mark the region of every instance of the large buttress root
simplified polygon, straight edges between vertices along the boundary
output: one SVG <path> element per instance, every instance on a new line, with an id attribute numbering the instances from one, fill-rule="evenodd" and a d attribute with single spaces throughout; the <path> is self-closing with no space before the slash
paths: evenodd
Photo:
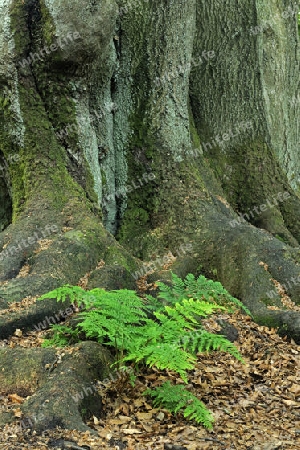
<path id="1" fill-rule="evenodd" d="M 96 342 L 83 342 L 75 346 L 71 347 L 67 350 L 43 349 L 38 348 L 28 349 L 21 348 L 9 349 L 1 349 L 0 378 L 2 395 L 16 393 L 24 397 L 29 396 L 22 406 L 21 427 L 30 427 L 39 432 L 58 426 L 69 429 L 85 430 L 92 430 L 84 424 L 83 420 L 92 415 L 100 416 L 102 408 L 101 398 L 96 387 L 96 381 L 104 379 L 109 373 L 109 366 L 112 361 L 108 352 Z"/>

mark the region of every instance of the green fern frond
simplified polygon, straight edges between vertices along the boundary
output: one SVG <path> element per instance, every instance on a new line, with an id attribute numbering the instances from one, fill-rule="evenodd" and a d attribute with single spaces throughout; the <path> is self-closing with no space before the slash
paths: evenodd
<path id="1" fill-rule="evenodd" d="M 50 339 L 44 339 L 44 340 L 41 346 L 44 348 L 53 347 L 64 347 L 71 344 L 79 342 L 78 330 L 75 330 L 65 325 L 58 325 L 56 324 L 51 326 L 51 331 L 54 333 Z"/>
<path id="2" fill-rule="evenodd" d="M 175 336 L 180 336 L 187 330 L 194 330 L 201 327 L 201 323 L 199 322 L 199 318 L 204 316 L 205 317 L 213 313 L 217 310 L 226 309 L 217 305 L 194 299 L 183 299 L 182 301 L 177 303 L 172 306 L 165 306 L 163 311 L 154 312 L 154 316 L 166 327 L 166 331 L 173 331 L 173 342 Z M 170 328 L 170 324 L 174 323 L 173 329 Z"/>
<path id="3" fill-rule="evenodd" d="M 108 318 L 115 318 L 124 323 L 140 323 L 141 319 L 146 317 L 146 313 L 144 309 L 144 305 L 143 301 L 134 291 L 126 290 L 103 292 L 95 294 L 94 289 L 92 292 L 95 300 L 93 306 Z"/>
<path id="4" fill-rule="evenodd" d="M 173 344 L 167 343 L 163 343 L 152 348 L 150 355 L 145 357 L 146 364 L 150 367 L 154 366 L 161 370 L 168 369 L 177 372 L 181 377 L 183 381 L 188 382 L 186 370 L 193 370 L 196 360 L 196 358 L 191 354 L 187 352 Z"/>
<path id="5" fill-rule="evenodd" d="M 42 300 L 48 298 L 56 298 L 57 300 L 58 301 L 65 302 L 68 297 L 73 304 L 75 301 L 79 304 L 78 305 L 86 298 L 90 297 L 90 293 L 89 295 L 85 290 L 78 286 L 72 286 L 67 284 L 61 287 L 51 291 L 41 296 L 38 300 Z"/>
<path id="6" fill-rule="evenodd" d="M 120 350 L 126 350 L 131 343 L 135 338 L 135 330 L 142 325 L 146 319 L 146 314 L 143 301 L 134 291 L 127 290 L 111 291 L 107 291 L 100 289 L 94 289 L 90 292 L 94 300 L 92 309 L 79 314 L 84 320 L 78 326 L 85 332 L 88 337 L 95 337 L 99 342 L 116 348 Z"/>
<path id="7" fill-rule="evenodd" d="M 167 301 L 167 303 L 172 304 L 176 302 L 176 301 L 180 301 L 182 298 L 186 297 L 186 287 L 184 281 L 175 274 L 173 273 L 171 274 L 172 278 L 172 286 L 169 286 L 162 282 L 156 282 L 156 283 L 160 290 L 158 297 Z"/>
<path id="8" fill-rule="evenodd" d="M 195 324 L 193 324 L 184 318 L 184 316 L 178 312 L 175 308 L 173 308 L 166 306 L 164 310 L 165 311 L 158 312 L 154 312 L 154 314 L 157 320 L 158 320 L 162 323 L 167 323 L 165 322 L 171 321 L 175 322 L 179 328 L 179 329 L 184 330 L 185 328 L 189 329 L 193 329 L 195 328 Z"/>
<path id="9" fill-rule="evenodd" d="M 185 288 L 187 291 L 188 292 L 195 292 L 197 291 L 197 287 L 198 283 L 194 275 L 194 274 L 191 273 L 187 275 L 184 281 L 185 287 Z"/>
<path id="10" fill-rule="evenodd" d="M 145 303 L 145 307 L 149 312 L 158 311 L 164 308 L 164 306 L 162 302 L 156 298 L 148 294 L 144 297 L 146 297 Z"/>
<path id="11" fill-rule="evenodd" d="M 240 309 L 244 310 L 247 314 L 251 316 L 250 311 L 237 299 L 231 296 L 228 292 L 222 285 L 220 282 L 215 281 L 207 279 L 205 276 L 201 275 L 197 278 L 197 293 L 196 298 L 202 297 L 207 301 L 216 303 L 220 305 L 226 306 L 237 307 Z"/>
<path id="12" fill-rule="evenodd" d="M 118 321 L 114 319 L 107 319 L 99 310 L 94 310 L 83 313 L 79 315 L 85 319 L 77 325 L 85 332 L 87 337 L 96 338 L 102 343 L 104 337 L 112 337 L 118 334 L 119 325 L 120 325 Z"/>
<path id="13" fill-rule="evenodd" d="M 160 320 L 161 326 L 160 325 L 162 340 L 163 342 L 176 344 L 177 340 L 177 337 L 179 337 L 185 334 L 187 329 L 188 330 L 194 330 L 194 327 L 190 327 L 190 324 L 185 321 L 180 321 L 170 320 L 168 316 L 162 315 Z"/>
<path id="14" fill-rule="evenodd" d="M 198 423 L 202 423 L 207 429 L 212 429 L 213 419 L 212 415 L 203 403 L 181 385 L 173 385 L 168 381 L 153 390 L 147 389 L 144 394 L 152 397 L 154 406 L 168 409 L 171 413 L 183 412 L 184 417 L 194 420 Z"/>
<path id="15" fill-rule="evenodd" d="M 206 317 L 214 313 L 218 310 L 226 310 L 226 308 L 222 306 L 191 298 L 189 299 L 184 299 L 180 302 L 176 303 L 173 308 L 166 306 L 165 310 L 170 317 L 174 316 L 175 311 L 187 320 L 195 324 L 199 322 L 195 317 Z M 178 317 L 175 315 L 176 319 Z"/>
<path id="16" fill-rule="evenodd" d="M 142 348 L 138 348 L 134 351 L 130 352 L 122 361 L 134 361 L 138 362 L 143 360 L 150 367 L 154 366 L 161 370 L 168 369 L 177 372 L 186 383 L 187 381 L 187 376 L 186 371 L 193 369 L 196 359 L 193 355 L 187 352 L 173 344 L 167 343 L 162 343 L 154 345 L 149 345 Z"/>
<path id="17" fill-rule="evenodd" d="M 77 326 L 84 331 L 87 337 L 96 338 L 101 343 L 115 348 L 121 350 L 127 349 L 135 339 L 135 333 L 137 328 L 125 322 L 113 317 L 108 318 L 105 314 L 105 310 L 101 311 L 97 310 L 98 311 L 91 311 L 86 313 L 82 313 L 84 320 Z"/>
<path id="18" fill-rule="evenodd" d="M 169 320 L 169 328 L 172 330 L 169 330 L 162 324 L 151 319 L 146 319 L 142 327 L 134 327 L 134 334 L 133 338 L 129 344 L 127 348 L 128 352 L 135 352 L 138 348 L 142 348 L 146 347 L 150 345 L 152 346 L 158 344 L 162 342 L 170 342 L 174 344 L 174 336 L 181 328 L 178 327 L 178 324 L 174 323 L 172 327 Z"/>
<path id="19" fill-rule="evenodd" d="M 231 296 L 221 283 L 208 279 L 201 274 L 196 280 L 194 274 L 188 274 L 184 280 L 180 279 L 176 274 L 172 274 L 172 286 L 168 286 L 161 282 L 156 283 L 160 289 L 159 298 L 163 299 L 171 305 L 181 301 L 185 298 L 192 298 L 205 300 L 207 302 L 212 303 L 231 308 L 230 312 L 237 308 L 242 310 L 252 317 L 251 313 L 247 307 L 239 300 Z"/>
<path id="20" fill-rule="evenodd" d="M 172 278 L 172 284 L 173 292 L 175 295 L 175 297 L 183 296 L 186 289 L 185 281 L 183 280 L 174 273 L 171 274 Z"/>
<path id="21" fill-rule="evenodd" d="M 107 291 L 103 289 L 96 288 L 87 292 L 91 298 L 92 296 L 93 302 L 92 306 L 95 308 L 103 308 L 107 307 L 109 310 L 113 310 L 118 311 L 119 307 L 123 309 L 125 316 L 132 313 L 146 315 L 144 309 L 145 305 L 142 299 L 137 295 L 135 291 L 126 289 L 118 290 Z"/>
<path id="22" fill-rule="evenodd" d="M 244 362 L 242 357 L 235 345 L 223 336 L 207 332 L 203 329 L 194 333 L 192 332 L 186 334 L 184 338 L 182 343 L 184 349 L 189 351 L 193 353 L 199 353 L 208 352 L 214 350 L 222 351 L 229 353 L 233 356 L 239 361 Z"/>

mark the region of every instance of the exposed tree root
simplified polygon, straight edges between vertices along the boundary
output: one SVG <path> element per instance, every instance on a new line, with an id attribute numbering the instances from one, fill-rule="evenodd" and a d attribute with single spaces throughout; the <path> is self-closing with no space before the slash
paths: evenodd
<path id="1" fill-rule="evenodd" d="M 0 375 L 1 395 L 16 393 L 23 396 L 30 395 L 21 408 L 23 414 L 20 420 L 21 426 L 33 428 L 39 432 L 58 426 L 65 428 L 85 431 L 90 429 L 82 421 L 93 414 L 99 416 L 101 412 L 101 398 L 94 386 L 96 380 L 102 380 L 109 372 L 109 365 L 112 361 L 108 352 L 100 345 L 94 342 L 83 342 L 77 345 L 64 350 L 33 348 L 0 349 Z"/>

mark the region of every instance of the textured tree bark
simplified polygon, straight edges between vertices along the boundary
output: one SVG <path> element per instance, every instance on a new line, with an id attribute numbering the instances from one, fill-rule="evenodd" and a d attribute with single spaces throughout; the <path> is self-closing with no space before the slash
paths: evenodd
<path id="1" fill-rule="evenodd" d="M 152 3 L 142 17 L 131 15 L 123 23 L 123 53 L 132 52 L 131 60 L 136 60 L 153 53 L 157 56 L 148 63 L 140 59 L 132 75 L 136 104 L 145 106 L 136 113 L 136 130 L 129 147 L 129 154 L 134 156 L 138 147 L 138 157 L 129 156 L 129 173 L 141 171 L 142 161 L 150 162 L 155 173 L 156 189 L 149 187 L 148 196 L 145 188 L 142 196 L 134 192 L 129 194 L 127 207 L 118 235 L 123 245 L 136 251 L 137 256 L 148 258 L 168 247 L 175 253 L 181 242 L 192 243 L 193 251 L 177 261 L 177 269 L 184 276 L 188 271 L 199 272 L 200 266 L 205 274 L 218 279 L 251 309 L 257 320 L 268 324 L 281 326 L 278 315 L 267 309 L 267 305 L 283 308 L 279 294 L 270 299 L 267 294 L 275 289 L 272 278 L 286 285 L 286 292 L 297 302 L 299 298 L 299 204 L 299 198 L 288 180 L 285 168 L 279 157 L 279 145 L 269 139 L 272 120 L 277 111 L 273 105 L 271 115 L 265 93 L 267 87 L 261 85 L 261 78 L 264 67 L 261 61 L 261 50 L 254 39 L 248 39 L 252 25 L 265 20 L 267 12 L 260 10 L 255 2 L 242 6 L 240 11 L 230 6 L 221 15 L 216 6 L 190 1 L 167 6 L 159 2 Z M 295 9 L 286 19 L 280 15 L 284 13 L 283 7 L 278 16 L 276 9 L 276 37 L 284 47 L 286 29 L 293 30 L 290 41 L 284 50 L 288 52 L 285 77 L 289 78 L 288 72 L 294 73 L 298 61 L 298 41 Z M 297 153 L 298 118 L 294 118 L 296 131 L 287 135 L 284 120 L 277 124 L 282 134 L 286 133 L 287 147 Z M 285 323 L 283 327 L 299 340 L 299 320 L 296 325 Z M 144 52 L 135 50 L 135 31 L 153 29 L 137 41 Z M 267 58 L 276 60 L 277 51 L 271 43 L 264 50 Z M 291 77 L 289 90 L 299 88 L 299 72 L 297 77 Z M 249 224 L 235 215 L 234 210 L 248 215 Z M 192 149 L 201 146 L 197 159 L 189 157 Z M 289 96 L 280 103 L 288 112 Z M 273 89 L 278 85 L 274 80 Z"/>
<path id="2" fill-rule="evenodd" d="M 84 342 L 67 351 L 58 352 L 54 349 L 31 349 L 17 348 L 1 349 L 0 353 L 1 359 L 0 365 L 1 369 L 1 394 L 17 394 L 28 398 L 22 405 L 22 416 L 18 427 L 25 428 L 33 428 L 40 431 L 58 426 L 63 428 L 76 429 L 83 431 L 92 430 L 82 422 L 82 417 L 100 416 L 102 408 L 101 398 L 97 390 L 96 381 L 108 375 L 108 367 L 112 360 L 108 352 L 95 342 Z"/>
<path id="3" fill-rule="evenodd" d="M 259 0 L 226 5 L 194 0 L 111 1 L 0 0 L 0 15 L 3 19 L 0 29 L 0 230 L 0 308 L 6 309 L 10 301 L 19 301 L 28 296 L 36 296 L 65 283 L 76 284 L 86 275 L 89 287 L 134 288 L 136 273 L 143 272 L 142 260 L 150 261 L 157 272 L 169 251 L 177 257 L 171 268 L 180 275 L 203 273 L 222 282 L 225 287 L 249 307 L 258 322 L 274 326 L 300 342 L 299 313 L 286 311 L 273 283 L 280 282 L 294 301 L 299 304 L 300 219 L 299 184 L 299 102 L 290 100 L 299 96 L 299 41 L 296 22 L 296 4 L 271 0 L 266 6 Z M 57 308 L 51 300 L 17 315 L 7 313 L 0 317 L 0 336 L 5 337 L 18 327 L 26 329 Z"/>

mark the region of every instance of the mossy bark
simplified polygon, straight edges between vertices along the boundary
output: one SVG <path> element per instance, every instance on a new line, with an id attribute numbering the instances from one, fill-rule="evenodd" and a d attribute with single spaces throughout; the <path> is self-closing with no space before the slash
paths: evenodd
<path id="1" fill-rule="evenodd" d="M 98 160 L 98 151 L 87 154 L 89 150 L 80 137 L 76 101 L 80 102 L 88 83 L 85 77 L 89 67 L 81 67 L 86 58 L 93 61 L 100 50 L 91 39 L 88 29 L 82 31 L 81 44 L 74 37 L 62 46 L 58 45 L 64 34 L 55 40 L 57 29 L 50 11 L 43 2 L 23 2 L 12 1 L 9 10 L 10 28 L 4 31 L 12 35 L 4 38 L 15 40 L 14 52 L 7 55 L 7 72 L 2 87 L 7 104 L 1 119 L 1 150 L 7 165 L 10 179 L 12 222 L 0 237 L 3 252 L 0 264 L 0 281 L 12 280 L 9 284 L 1 286 L 0 293 L 2 300 L 18 300 L 29 295 L 37 295 L 44 291 L 68 282 L 77 283 L 80 277 L 95 268 L 100 260 L 106 260 L 105 254 L 114 246 L 118 249 L 118 245 L 103 227 L 101 221 L 102 214 L 99 205 L 97 175 L 100 171 Z M 106 29 L 100 32 L 104 49 L 110 46 L 106 34 L 112 35 L 115 21 L 112 8 L 108 3 L 101 10 L 110 20 Z M 119 266 L 126 266 L 126 270 L 134 269 L 138 265 L 129 254 L 123 255 Z M 75 34 L 78 9 L 73 5 L 71 36 Z M 18 82 L 16 92 L 8 88 L 12 81 L 9 77 L 12 71 Z M 23 266 L 28 266 L 28 277 L 18 277 Z M 66 134 L 62 134 L 70 124 L 74 126 Z M 56 46 L 56 51 L 49 51 L 50 44 Z M 98 68 L 100 62 L 96 59 L 94 70 Z M 110 51 L 100 53 L 104 59 Z M 42 246 L 43 239 L 47 239 L 46 248 Z M 94 25 L 97 29 L 101 26 L 97 21 Z M 49 49 L 41 54 L 40 48 Z M 9 210 L 9 195 L 7 201 Z M 118 264 L 117 257 L 114 262 Z"/>
<path id="2" fill-rule="evenodd" d="M 263 35 L 267 43 L 263 50 L 260 36 L 249 36 L 252 26 L 268 19 L 269 12 L 254 1 L 236 8 L 230 5 L 220 14 L 217 5 L 191 1 L 169 5 L 152 1 L 140 16 L 133 10 L 122 23 L 122 54 L 130 53 L 132 62 L 131 69 L 133 97 L 136 103 L 135 113 L 131 115 L 134 133 L 128 143 L 129 174 L 141 173 L 142 166 L 148 163 L 155 175 L 155 182 L 144 187 L 142 195 L 135 191 L 128 194 L 128 204 L 118 235 L 122 244 L 142 258 L 154 259 L 171 249 L 175 255 L 182 243 L 192 243 L 193 250 L 180 258 L 173 267 L 183 276 L 189 271 L 196 273 L 202 272 L 220 281 L 249 307 L 259 322 L 281 326 L 278 313 L 274 315 L 265 304 L 285 309 L 274 287 L 274 278 L 286 287 L 286 291 L 297 303 L 299 299 L 299 219 L 300 209 L 296 175 L 299 170 L 297 155 L 299 120 L 290 110 L 290 94 L 298 89 L 300 76 L 295 74 L 299 51 L 295 8 L 283 17 L 284 7 L 274 9 L 276 34 Z M 279 79 L 266 80 L 263 52 L 269 64 L 274 60 L 274 71 L 283 55 L 277 55 L 276 41 L 288 54 Z M 285 117 L 289 116 L 294 126 L 293 132 L 287 132 L 287 121 L 277 118 L 276 102 L 269 102 L 267 96 L 279 84 L 282 89 L 281 107 Z M 299 341 L 299 324 L 294 328 L 292 321 L 282 327 Z M 285 136 L 283 153 L 280 137 Z M 275 290 L 273 301 L 267 295 Z M 284 76 L 289 83 L 281 84 Z M 289 167 L 283 162 L 289 158 Z M 289 43 L 286 38 L 290 30 Z M 244 215 L 244 221 L 237 212 Z"/>
<path id="3" fill-rule="evenodd" d="M 38 432 L 58 426 L 70 429 L 78 429 L 82 431 L 91 430 L 84 424 L 83 419 L 95 415 L 100 416 L 102 407 L 101 398 L 96 387 L 96 381 L 105 378 L 109 373 L 108 367 L 111 362 L 111 358 L 107 351 L 95 342 L 84 342 L 59 355 L 55 349 L 26 349 L 22 348 L 10 349 L 1 349 L 0 353 L 1 357 L 0 368 L 1 394 L 6 395 L 11 393 L 30 398 L 21 406 L 22 415 L 19 426 L 25 428 L 33 428 Z"/>
<path id="4" fill-rule="evenodd" d="M 6 309 L 9 301 L 19 301 L 27 296 L 38 296 L 62 284 L 77 284 L 84 275 L 89 287 L 134 288 L 136 272 L 141 269 L 141 260 L 156 260 L 171 251 L 177 257 L 171 268 L 182 276 L 189 272 L 205 274 L 222 282 L 227 289 L 246 304 L 260 323 L 276 326 L 300 342 L 299 315 L 285 310 L 279 294 L 268 295 L 274 288 L 274 280 L 280 282 L 294 301 L 299 302 L 300 287 L 299 278 L 300 209 L 299 190 L 299 102 L 288 103 L 299 88 L 299 45 L 295 10 L 283 17 L 289 6 L 272 0 L 267 7 L 259 0 L 219 8 L 204 1 L 121 1 L 0 0 L 0 14 L 4 19 L 0 31 L 0 162 L 4 168 L 1 174 L 0 247 L 0 308 Z M 26 329 L 44 314 L 49 316 L 53 303 L 50 299 L 43 308 L 33 306 L 25 313 L 3 315 L 1 337 L 8 336 L 17 326 Z M 267 25 L 273 11 L 276 18 Z M 257 26 L 261 27 L 258 33 L 250 29 Z M 274 312 L 267 305 L 280 308 Z"/>

